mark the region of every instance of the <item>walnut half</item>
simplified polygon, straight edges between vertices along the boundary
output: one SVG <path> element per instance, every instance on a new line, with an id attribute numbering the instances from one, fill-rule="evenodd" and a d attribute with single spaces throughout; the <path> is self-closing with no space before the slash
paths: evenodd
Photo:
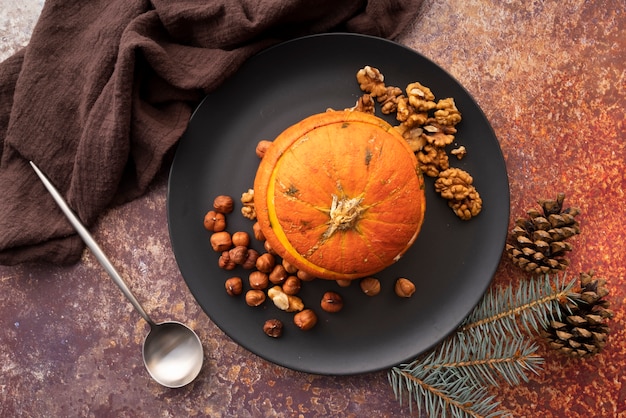
<path id="1" fill-rule="evenodd" d="M 464 220 L 468 220 L 479 214 L 482 209 L 482 200 L 477 190 L 473 185 L 473 179 L 471 175 L 462 169 L 456 168 L 450 168 L 439 173 L 437 180 L 435 182 L 435 190 L 444 198 L 448 200 L 448 204 L 459 218 Z"/>

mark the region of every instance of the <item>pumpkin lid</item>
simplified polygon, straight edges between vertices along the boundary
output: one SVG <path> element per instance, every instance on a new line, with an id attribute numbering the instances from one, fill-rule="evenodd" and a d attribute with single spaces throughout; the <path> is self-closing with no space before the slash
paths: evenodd
<path id="1" fill-rule="evenodd" d="M 327 111 L 308 117 L 283 131 L 273 142 L 260 163 L 254 183 L 255 201 L 258 222 L 272 249 L 293 265 L 319 278 L 334 279 L 353 279 L 373 274 L 392 264 L 402 256 L 414 242 L 421 228 L 425 211 L 425 199 L 423 178 L 414 154 L 402 136 L 389 124 L 376 116 L 356 111 Z"/>

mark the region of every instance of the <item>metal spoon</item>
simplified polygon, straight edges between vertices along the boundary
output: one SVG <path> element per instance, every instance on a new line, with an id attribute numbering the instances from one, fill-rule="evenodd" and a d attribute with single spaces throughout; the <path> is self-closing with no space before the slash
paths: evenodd
<path id="1" fill-rule="evenodd" d="M 136 310 L 147 322 L 150 326 L 150 331 L 144 340 L 143 349 L 143 358 L 145 367 L 153 379 L 165 387 L 174 388 L 182 387 L 194 380 L 200 372 L 203 362 L 203 350 L 201 342 L 195 332 L 183 324 L 173 321 L 158 324 L 152 321 L 133 294 L 124 280 L 116 270 L 85 227 L 74 213 L 54 186 L 31 160 L 31 165 L 47 189 L 85 243 Z"/>

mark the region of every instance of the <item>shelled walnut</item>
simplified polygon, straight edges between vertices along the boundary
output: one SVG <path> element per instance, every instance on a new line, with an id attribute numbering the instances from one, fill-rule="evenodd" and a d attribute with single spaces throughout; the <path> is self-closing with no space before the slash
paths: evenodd
<path id="1" fill-rule="evenodd" d="M 381 72 L 377 68 L 366 66 L 358 71 L 356 77 L 360 87 L 362 91 L 369 93 L 373 98 L 386 93 L 386 87 L 384 81 L 384 77 Z"/>
<path id="2" fill-rule="evenodd" d="M 448 200 L 448 204 L 453 210 L 458 217 L 464 220 L 468 220 L 479 214 L 482 209 L 482 200 L 477 190 L 473 185 L 473 179 L 471 175 L 462 169 L 455 168 L 451 168 L 440 173 L 435 183 L 435 190 L 444 198 Z"/>
<path id="3" fill-rule="evenodd" d="M 467 152 L 467 150 L 465 146 L 459 146 L 459 147 L 454 149 L 450 151 L 451 154 L 457 157 L 457 159 L 461 160 L 462 159 L 466 156 Z"/>
<path id="4" fill-rule="evenodd" d="M 447 98 L 438 101 L 436 107 L 437 110 L 434 112 L 434 116 L 438 124 L 449 126 L 453 126 L 457 124 L 462 120 L 461 115 L 459 111 L 456 106 L 453 98 Z"/>
<path id="5" fill-rule="evenodd" d="M 435 97 L 431 90 L 427 87 L 418 82 L 410 83 L 406 88 L 406 92 L 408 97 L 409 102 L 414 109 L 418 111 L 429 111 L 437 107 L 434 101 Z"/>
<path id="6" fill-rule="evenodd" d="M 445 150 L 430 144 L 428 144 L 415 154 L 420 164 L 420 168 L 424 174 L 430 177 L 436 177 L 443 171 L 449 169 L 449 159 Z"/>
<path id="7" fill-rule="evenodd" d="M 350 110 L 360 111 L 361 112 L 373 114 L 375 113 L 375 102 L 370 94 L 364 94 L 358 98 L 355 105 Z"/>
<path id="8" fill-rule="evenodd" d="M 241 209 L 241 212 L 243 216 L 249 219 L 254 220 L 256 219 L 256 212 L 254 202 L 254 189 L 248 189 L 248 191 L 244 192 L 241 197 L 241 201 L 243 205 Z"/>
<path id="9" fill-rule="evenodd" d="M 440 124 L 429 119 L 428 124 L 423 126 L 424 134 L 429 144 L 431 144 L 437 147 L 442 148 L 450 144 L 454 141 L 455 137 L 454 135 L 457 131 L 453 126 L 449 126 Z"/>
<path id="10" fill-rule="evenodd" d="M 381 112 L 384 114 L 390 114 L 397 111 L 398 102 L 401 97 L 403 97 L 402 91 L 399 87 L 391 86 L 387 86 L 384 93 L 378 96 L 377 99 L 381 106 Z"/>

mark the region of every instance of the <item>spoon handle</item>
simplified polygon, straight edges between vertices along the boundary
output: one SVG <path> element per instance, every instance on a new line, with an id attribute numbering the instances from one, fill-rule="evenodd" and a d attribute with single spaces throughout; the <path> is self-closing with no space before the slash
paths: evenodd
<path id="1" fill-rule="evenodd" d="M 44 185 L 79 235 L 106 271 L 140 315 L 152 326 L 156 325 L 149 317 L 124 280 L 114 267 L 108 258 L 79 219 L 72 210 L 55 187 L 31 160 L 30 164 Z"/>

